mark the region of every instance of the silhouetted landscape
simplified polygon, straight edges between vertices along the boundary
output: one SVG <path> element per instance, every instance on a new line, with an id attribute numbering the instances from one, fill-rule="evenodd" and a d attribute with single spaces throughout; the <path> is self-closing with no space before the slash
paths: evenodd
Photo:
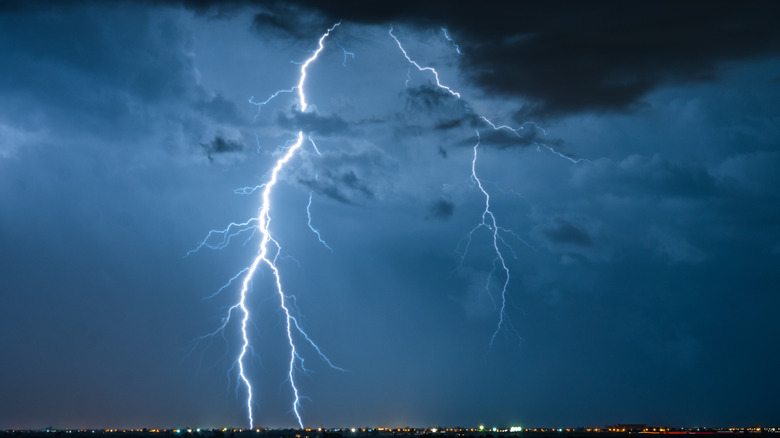
<path id="1" fill-rule="evenodd" d="M 163 437 L 202 438 L 366 438 L 374 437 L 414 438 L 548 438 L 622 438 L 630 436 L 645 435 L 748 435 L 752 438 L 773 437 L 780 437 L 780 427 L 746 427 L 718 428 L 710 427 L 690 428 L 656 427 L 641 425 L 615 425 L 598 428 L 579 427 L 575 428 L 514 428 L 510 429 L 496 428 L 394 428 L 273 429 L 267 428 L 245 429 L 150 429 L 130 430 L 110 429 L 104 430 L 82 429 L 8 430 L 0 432 L 0 438 L 159 438 Z"/>

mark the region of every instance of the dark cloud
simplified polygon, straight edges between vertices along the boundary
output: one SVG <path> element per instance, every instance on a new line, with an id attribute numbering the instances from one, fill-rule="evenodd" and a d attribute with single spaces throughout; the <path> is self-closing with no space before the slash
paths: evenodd
<path id="1" fill-rule="evenodd" d="M 544 144 L 552 146 L 560 146 L 564 143 L 560 139 L 548 138 L 544 137 L 544 132 L 531 125 L 527 125 L 521 128 L 512 130 L 510 129 L 486 129 L 480 130 L 480 134 L 481 144 L 485 144 L 502 148 L 506 148 Z"/>
<path id="2" fill-rule="evenodd" d="M 560 218 L 556 218 L 553 225 L 550 227 L 542 229 L 541 231 L 551 242 L 558 244 L 567 244 L 585 247 L 589 247 L 593 246 L 593 241 L 587 232 L 566 219 Z"/>
<path id="3" fill-rule="evenodd" d="M 363 205 L 368 201 L 381 198 L 390 188 L 389 175 L 395 170 L 396 162 L 380 149 L 365 145 L 352 150 L 336 151 L 323 151 L 322 155 L 312 156 L 295 179 L 298 183 L 315 192 L 340 202 L 350 205 Z"/>
<path id="4" fill-rule="evenodd" d="M 477 118 L 468 107 L 465 100 L 454 96 L 448 92 L 436 86 L 427 84 L 405 89 L 405 109 L 407 113 L 417 115 L 423 115 L 436 118 L 436 129 L 450 129 L 460 126 L 469 122 L 476 123 Z"/>
<path id="5" fill-rule="evenodd" d="M 244 121 L 246 118 L 243 113 L 234 102 L 221 95 L 217 95 L 209 99 L 205 99 L 195 105 L 204 115 L 219 123 L 235 123 L 238 121 Z"/>
<path id="6" fill-rule="evenodd" d="M 280 112 L 277 116 L 277 125 L 285 129 L 325 135 L 344 133 L 349 130 L 349 126 L 346 121 L 336 115 L 320 115 L 315 112 L 307 112 L 293 111 L 291 117 Z"/>
<path id="7" fill-rule="evenodd" d="M 264 11 L 256 14 L 253 20 L 252 27 L 256 32 L 267 35 L 274 34 L 282 36 L 286 35 L 301 39 L 308 38 L 315 34 L 320 33 L 334 24 L 322 16 L 309 13 L 307 10 L 291 2 L 287 3 L 283 2 L 273 4 L 273 12 Z"/>
<path id="8" fill-rule="evenodd" d="M 441 110 L 445 105 L 445 103 L 457 102 L 457 98 L 441 88 L 430 85 L 423 85 L 415 87 L 406 88 L 406 110 L 422 111 Z"/>
<path id="9" fill-rule="evenodd" d="M 229 153 L 241 152 L 244 148 L 244 143 L 240 140 L 227 139 L 222 136 L 218 135 L 214 139 L 207 143 L 201 143 L 201 146 L 205 151 L 209 160 L 214 161 L 214 155 Z"/>
<path id="10" fill-rule="evenodd" d="M 780 52 L 780 30 L 774 18 L 780 14 L 780 4 L 772 1 L 739 2 L 735 1 L 653 2 L 639 5 L 607 1 L 581 2 L 488 2 L 476 7 L 468 2 L 442 6 L 437 2 L 403 1 L 388 3 L 345 0 L 332 2 L 263 0 L 208 1 L 202 0 L 172 0 L 164 3 L 189 7 L 199 12 L 229 13 L 243 6 L 255 8 L 254 29 L 308 40 L 339 20 L 367 24 L 408 24 L 429 29 L 447 26 L 465 54 L 460 59 L 467 74 L 488 93 L 521 97 L 527 101 L 522 113 L 531 116 L 556 116 L 587 111 L 605 112 L 626 111 L 636 108 L 643 96 L 663 85 L 712 80 L 717 77 L 722 62 Z M 10 11 L 31 8 L 23 2 L 5 2 L 3 8 Z"/>
<path id="11" fill-rule="evenodd" d="M 315 179 L 298 178 L 298 182 L 307 187 L 319 195 L 323 195 L 340 202 L 350 205 L 357 205 L 367 200 L 372 199 L 376 196 L 367 182 L 360 179 L 354 171 L 347 170 L 340 173 L 329 171 Z"/>
<path id="12" fill-rule="evenodd" d="M 361 182 L 353 171 L 347 171 L 339 176 L 336 180 L 343 184 L 347 188 L 361 193 L 367 198 L 374 198 L 374 193 L 368 187 L 365 183 Z"/>
<path id="13" fill-rule="evenodd" d="M 479 123 L 477 118 L 468 107 L 465 101 L 454 96 L 438 87 L 427 85 L 422 85 L 416 87 L 406 88 L 405 93 L 405 109 L 401 117 L 408 119 L 410 123 L 416 126 L 424 126 L 428 129 L 440 131 L 446 131 L 468 126 L 475 126 Z"/>
<path id="14" fill-rule="evenodd" d="M 132 4 L 113 6 L 89 3 L 80 9 L 80 2 L 52 5 L 42 2 L 35 7 L 15 6 L 13 11 L 0 14 L 0 48 L 8 64 L 13 66 L 0 80 L 0 91 L 8 105 L 0 113 L 20 126 L 31 125 L 45 126 L 47 131 L 62 139 L 83 133 L 116 141 L 129 137 L 139 138 L 156 132 L 163 125 L 168 149 L 187 149 L 214 136 L 216 124 L 227 130 L 249 122 L 233 101 L 220 94 L 207 91 L 201 84 L 193 53 L 192 35 L 185 22 L 172 14 L 154 14 L 148 9 L 136 7 Z M 27 115 L 44 107 L 45 111 L 33 119 Z"/>
<path id="15" fill-rule="evenodd" d="M 546 144 L 552 147 L 558 147 L 562 145 L 562 140 L 545 137 L 545 131 L 539 128 L 534 124 L 521 121 L 522 112 L 514 113 L 513 118 L 518 121 L 516 128 L 503 125 L 493 125 L 472 111 L 465 99 L 455 97 L 440 88 L 428 84 L 416 87 L 408 88 L 406 92 L 406 110 L 402 117 L 411 118 L 415 126 L 427 126 L 431 129 L 438 131 L 448 131 L 466 127 L 475 128 L 480 128 L 481 143 L 501 148 Z M 473 146 L 473 138 L 468 137 L 462 141 L 462 145 Z"/>
<path id="16" fill-rule="evenodd" d="M 446 120 L 439 123 L 435 125 L 434 129 L 439 130 L 447 130 L 457 128 L 461 126 L 466 123 L 466 119 L 449 119 L 451 120 Z"/>
<path id="17" fill-rule="evenodd" d="M 281 19 L 279 13 L 273 14 L 266 12 L 261 12 L 256 14 L 253 20 L 253 28 L 258 32 L 281 31 L 297 37 L 302 37 L 299 32 L 300 26 L 296 26 L 290 19 Z"/>
<path id="18" fill-rule="evenodd" d="M 724 61 L 762 55 L 780 50 L 780 30 L 774 19 L 780 12 L 777 2 L 759 1 L 746 4 L 734 1 L 706 2 L 656 2 L 638 5 L 603 1 L 583 3 L 560 2 L 526 3 L 475 6 L 463 4 L 437 8 L 426 2 L 400 4 L 392 13 L 383 7 L 353 7 L 345 2 L 329 3 L 325 12 L 351 20 L 369 22 L 407 19 L 425 24 L 433 20 L 441 20 L 459 40 L 465 55 L 461 58 L 468 73 L 489 93 L 520 96 L 532 101 L 534 114 L 554 115 L 583 111 L 621 111 L 629 109 L 645 94 L 661 85 L 711 79 L 717 76 L 718 64 Z"/>
<path id="19" fill-rule="evenodd" d="M 685 238 L 681 237 L 668 235 L 657 230 L 653 230 L 650 234 L 650 237 L 654 243 L 654 249 L 656 253 L 667 259 L 669 263 L 699 263 L 705 260 L 706 256 L 703 251 L 689 243 Z"/>
<path id="20" fill-rule="evenodd" d="M 757 56 L 780 50 L 780 30 L 775 19 L 780 12 L 780 3 L 768 1 L 742 2 L 733 1 L 653 2 L 640 5 L 606 1 L 576 3 L 559 1 L 514 3 L 496 2 L 483 3 L 478 7 L 468 3 L 449 4 L 445 8 L 435 2 L 401 1 L 389 3 L 345 1 L 322 2 L 300 0 L 293 2 L 270 1 L 252 2 L 266 8 L 255 19 L 264 26 L 280 29 L 299 37 L 303 28 L 309 39 L 314 31 L 306 26 L 316 21 L 300 10 L 325 18 L 327 23 L 343 20 L 368 24 L 405 23 L 428 28 L 446 25 L 465 54 L 461 59 L 467 72 L 487 93 L 522 97 L 530 102 L 524 111 L 528 114 L 554 116 L 586 111 L 624 111 L 632 109 L 644 95 L 662 85 L 708 80 L 717 77 L 719 64 L 726 61 Z M 203 5 L 209 2 L 190 2 Z"/>
<path id="21" fill-rule="evenodd" d="M 657 155 L 650 157 L 632 155 L 617 163 L 604 159 L 597 160 L 592 166 L 581 167 L 578 171 L 575 180 L 584 182 L 589 181 L 599 186 L 609 185 L 618 194 L 634 194 L 639 193 L 682 198 L 699 198 L 714 195 L 719 188 L 716 181 L 705 168 L 697 164 L 685 164 L 672 162 Z"/>
<path id="22" fill-rule="evenodd" d="M 444 198 L 440 198 L 431 204 L 428 209 L 428 213 L 427 218 L 441 220 L 446 220 L 452 217 L 454 213 L 455 206 L 453 202 Z"/>

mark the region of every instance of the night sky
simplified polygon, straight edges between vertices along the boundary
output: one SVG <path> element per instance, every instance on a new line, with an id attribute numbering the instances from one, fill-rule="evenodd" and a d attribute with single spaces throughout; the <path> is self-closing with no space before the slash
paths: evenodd
<path id="1" fill-rule="evenodd" d="M 342 372 L 328 367 L 299 335 L 297 339 L 307 372 L 297 371 L 304 423 L 311 426 L 393 426 L 474 425 L 601 426 L 620 422 L 693 426 L 780 424 L 777 396 L 780 391 L 780 2 L 475 2 L 467 6 L 420 1 L 364 2 L 298 0 L 282 2 L 0 2 L 0 428 L 246 426 L 245 387 L 237 384 L 238 321 L 210 339 L 239 293 L 235 283 L 207 300 L 257 255 L 258 235 L 240 234 L 224 250 L 195 249 L 208 232 L 258 215 L 259 194 L 237 194 L 234 190 L 265 183 L 282 147 L 302 130 L 313 138 L 321 155 L 307 142 L 282 173 L 272 196 L 271 229 L 281 248 L 277 263 L 297 321 Z M 254 318 L 248 328 L 254 354 L 246 363 L 255 391 L 255 425 L 266 427 L 296 426 L 286 372 L 289 357 L 283 317 L 268 268 L 256 274 L 247 302 Z M 470 173 L 478 131 L 481 140 L 476 168 L 502 232 L 500 246 L 510 272 L 505 320 L 492 345 L 505 277 L 492 246 L 492 233 L 480 224 L 486 200 Z M 311 55 L 321 34 L 341 19 L 309 70 L 305 90 L 310 107 L 301 114 L 295 93 L 284 93 L 262 108 L 251 104 L 297 84 L 302 61 Z M 441 83 L 461 93 L 459 99 L 437 86 L 432 74 L 411 67 L 389 34 L 390 26 L 413 60 L 437 69 Z M 518 134 L 490 129 L 481 116 L 501 125 L 524 127 Z M 333 251 L 321 244 L 306 222 L 310 194 L 311 223 Z"/>

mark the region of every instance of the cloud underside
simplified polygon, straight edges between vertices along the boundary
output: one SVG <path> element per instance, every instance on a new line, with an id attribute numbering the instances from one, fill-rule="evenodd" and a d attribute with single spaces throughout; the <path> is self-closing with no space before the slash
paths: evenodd
<path id="1" fill-rule="evenodd" d="M 429 30 L 446 26 L 464 56 L 457 57 L 464 74 L 487 94 L 522 98 L 525 103 L 516 118 L 553 117 L 585 112 L 626 112 L 640 107 L 644 96 L 659 87 L 717 79 L 724 62 L 780 53 L 780 26 L 776 25 L 780 2 L 757 1 L 744 4 L 733 1 L 703 2 L 654 2 L 640 5 L 610 2 L 533 2 L 509 5 L 502 3 L 474 7 L 470 4 L 448 4 L 445 8 L 435 2 L 399 1 L 390 3 L 349 1 L 277 0 L 170 0 L 157 3 L 185 6 L 203 14 L 226 15 L 246 7 L 254 14 L 253 27 L 257 32 L 309 41 L 335 22 L 342 21 L 360 24 L 407 25 Z M 36 2 L 37 6 L 12 1 L 4 3 L 0 10 L 52 7 L 53 2 Z M 337 120 L 332 120 L 329 129 L 341 129 Z M 56 3 L 56 7 L 65 9 L 72 6 Z"/>
<path id="2" fill-rule="evenodd" d="M 486 4 L 482 7 L 464 3 L 442 6 L 433 2 L 403 1 L 388 3 L 343 1 L 321 2 L 310 0 L 284 1 L 233 1 L 227 6 L 222 2 L 191 0 L 183 3 L 200 11 L 249 4 L 260 8 L 254 19 L 255 30 L 309 39 L 334 22 L 341 20 L 365 24 L 405 24 L 433 30 L 446 25 L 465 56 L 458 58 L 465 73 L 487 93 L 524 98 L 528 103 L 523 110 L 524 116 L 557 116 L 588 111 L 619 112 L 634 110 L 647 93 L 662 86 L 717 79 L 720 66 L 726 61 L 756 57 L 780 51 L 780 27 L 775 24 L 780 7 L 777 2 L 758 1 L 745 4 L 734 2 L 656 2 L 641 4 L 606 2 L 531 2 L 520 4 Z"/>

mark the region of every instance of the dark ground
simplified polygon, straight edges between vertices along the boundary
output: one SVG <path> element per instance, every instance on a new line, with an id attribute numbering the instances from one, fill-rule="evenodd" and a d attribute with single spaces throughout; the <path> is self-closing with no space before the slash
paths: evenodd
<path id="1" fill-rule="evenodd" d="M 331 429 L 327 430 L 309 429 L 263 429 L 251 430 L 231 429 L 223 430 L 217 429 L 187 432 L 187 429 L 118 431 L 95 430 L 7 430 L 0 432 L 0 438 L 177 438 L 336 438 L 368 438 L 372 437 L 383 438 L 478 438 L 624 438 L 629 436 L 646 435 L 747 435 L 751 438 L 776 438 L 780 436 L 780 428 L 738 428 L 734 430 L 724 429 L 698 429 L 668 428 L 663 432 L 609 432 L 602 429 L 597 431 L 580 428 L 559 431 L 552 429 L 527 430 L 522 432 L 482 431 L 474 429 L 451 429 L 434 433 L 427 429 L 381 430 L 366 428 L 353 432 L 349 429 Z"/>

